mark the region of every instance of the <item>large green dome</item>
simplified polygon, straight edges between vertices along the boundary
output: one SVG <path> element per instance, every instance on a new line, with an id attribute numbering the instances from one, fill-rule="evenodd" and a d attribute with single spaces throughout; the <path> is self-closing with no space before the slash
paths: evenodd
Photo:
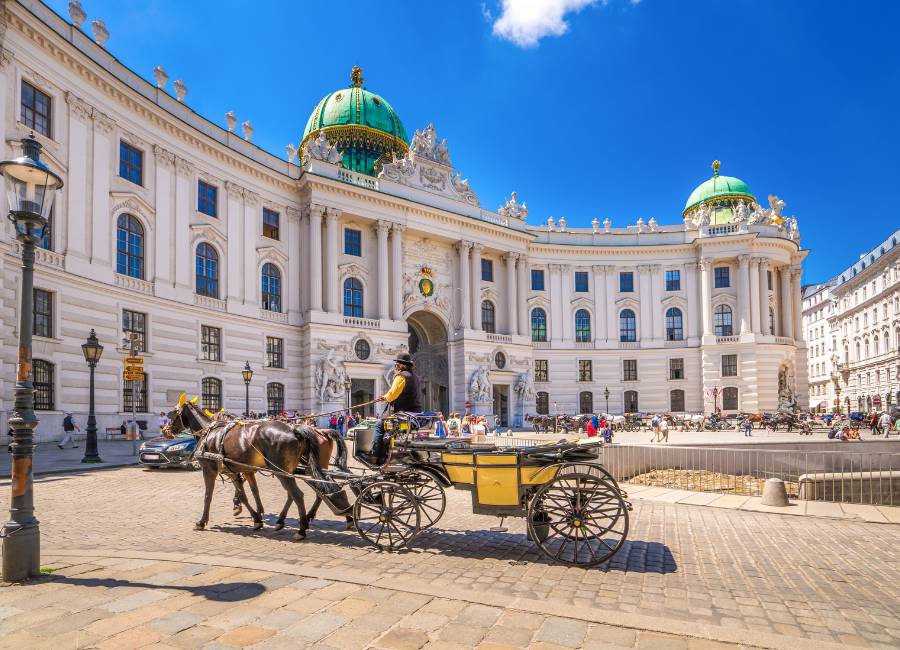
<path id="1" fill-rule="evenodd" d="M 336 145 L 343 157 L 342 163 L 345 168 L 368 174 L 375 174 L 378 160 L 392 153 L 403 154 L 408 151 L 408 139 L 401 120 L 389 103 L 382 97 L 362 87 L 362 70 L 355 65 L 351 74 L 351 86 L 329 93 L 317 105 L 308 119 L 300 146 L 301 150 L 307 141 L 324 132 L 329 142 Z"/>
<path id="2" fill-rule="evenodd" d="M 748 200 L 752 202 L 756 200 L 746 183 L 737 178 L 728 176 L 721 176 L 718 172 L 720 165 L 718 160 L 713 162 L 712 167 L 714 171 L 713 177 L 699 185 L 690 195 L 685 205 L 683 213 L 687 213 L 691 209 L 703 202 L 735 200 Z"/>

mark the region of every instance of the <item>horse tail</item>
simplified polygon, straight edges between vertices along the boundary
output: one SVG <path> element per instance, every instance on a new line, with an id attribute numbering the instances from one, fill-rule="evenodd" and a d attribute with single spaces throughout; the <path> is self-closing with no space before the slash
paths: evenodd
<path id="1" fill-rule="evenodd" d="M 330 439 L 332 439 L 336 446 L 335 463 L 336 467 L 343 472 L 349 472 L 347 463 L 348 459 L 348 448 L 344 439 L 337 430 L 331 429 L 325 430 Z"/>

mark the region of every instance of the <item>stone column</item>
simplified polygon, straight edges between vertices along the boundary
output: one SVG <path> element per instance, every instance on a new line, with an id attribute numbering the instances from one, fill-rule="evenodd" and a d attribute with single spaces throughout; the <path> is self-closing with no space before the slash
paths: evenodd
<path id="1" fill-rule="evenodd" d="M 324 299 L 324 308 L 327 313 L 340 313 L 340 299 L 338 284 L 337 258 L 338 238 L 338 218 L 341 210 L 329 207 L 326 211 L 325 221 L 326 227 L 324 247 L 324 276 L 325 280 L 324 287 L 325 294 Z"/>
<path id="2" fill-rule="evenodd" d="M 640 320 L 638 331 L 639 340 L 648 341 L 653 338 L 653 316 L 651 310 L 651 294 L 649 277 L 651 267 L 648 265 L 638 265 L 639 278 L 638 295 L 640 306 L 639 313 Z"/>
<path id="3" fill-rule="evenodd" d="M 607 325 L 607 342 L 616 342 L 620 339 L 617 324 L 618 315 L 614 305 L 616 297 L 616 266 L 607 265 L 603 267 L 606 279 L 606 293 L 607 307 L 606 311 Z"/>
<path id="4" fill-rule="evenodd" d="M 550 317 L 550 335 L 548 340 L 559 339 L 564 339 L 562 320 L 564 303 L 562 291 L 562 277 L 561 279 L 562 267 L 560 264 L 549 264 L 550 278 L 550 289 L 549 293 L 551 302 Z"/>
<path id="5" fill-rule="evenodd" d="M 470 299 L 471 321 L 471 329 L 480 331 L 482 329 L 480 305 L 481 303 L 481 257 L 482 245 L 477 243 L 473 243 L 471 251 L 470 264 Z"/>
<path id="6" fill-rule="evenodd" d="M 519 336 L 525 336 L 529 334 L 529 325 L 527 297 L 527 292 L 530 280 L 528 272 L 528 266 L 526 254 L 520 254 L 518 258 L 517 267 L 517 286 L 518 326 L 517 331 Z"/>
<path id="7" fill-rule="evenodd" d="M 304 280 L 300 266 L 301 262 L 300 248 L 301 230 L 300 213 L 297 208 L 289 206 L 285 210 L 287 230 L 288 262 L 288 278 L 284 289 L 287 293 L 286 300 L 287 311 L 290 324 L 299 325 L 301 321 L 301 285 Z"/>
<path id="8" fill-rule="evenodd" d="M 87 259 L 88 235 L 87 184 L 88 154 L 87 144 L 88 127 L 92 108 L 71 93 L 66 93 L 66 100 L 69 105 L 68 134 L 68 176 L 65 180 L 65 190 L 67 194 L 67 238 L 65 242 L 60 238 L 61 232 L 59 225 L 61 220 L 59 207 L 54 211 L 57 223 L 51 224 L 51 229 L 56 229 L 55 240 L 59 250 L 82 259 Z M 0 114 L 5 107 L 5 102 L 1 102 Z M 5 141 L 0 148 L 0 152 L 5 146 Z M 111 229 L 115 229 L 114 222 Z"/>
<path id="9" fill-rule="evenodd" d="M 696 339 L 699 335 L 698 326 L 702 320 L 702 303 L 698 296 L 698 275 L 699 265 L 695 262 L 691 262 L 684 265 L 685 284 L 687 296 L 687 335 L 688 339 Z"/>
<path id="10" fill-rule="evenodd" d="M 191 288 L 191 272 L 194 267 L 195 261 L 190 249 L 189 227 L 191 210 L 191 199 L 193 195 L 191 191 L 191 181 L 193 177 L 193 167 L 184 159 L 176 158 L 175 204 L 174 208 L 175 214 L 174 260 L 175 264 L 175 284 L 182 288 Z"/>
<path id="11" fill-rule="evenodd" d="M 748 334 L 751 330 L 751 325 L 750 308 L 751 304 L 749 267 L 750 255 L 745 254 L 738 257 L 739 267 L 738 304 L 740 322 L 740 334 Z"/>
<path id="12" fill-rule="evenodd" d="M 403 236 L 406 226 L 401 224 L 393 224 L 391 232 L 391 279 L 392 283 L 391 300 L 391 315 L 394 320 L 403 320 L 403 257 L 402 242 Z"/>
<path id="13" fill-rule="evenodd" d="M 109 220 L 109 202 L 111 158 L 112 147 L 111 142 L 111 134 L 115 124 L 112 119 L 94 109 L 93 114 L 92 189 L 91 218 L 91 263 L 100 267 L 105 271 L 110 268 L 111 244 L 111 230 Z M 183 239 L 187 241 L 187 223 L 179 233 L 185 233 Z M 147 269 L 145 260 L 145 280 L 152 280 Z M 187 263 L 193 264 L 193 259 L 190 255 Z"/>
<path id="14" fill-rule="evenodd" d="M 504 257 L 506 268 L 506 295 L 507 311 L 507 330 L 508 334 L 515 335 L 517 331 L 517 299 L 516 281 L 515 269 L 516 261 L 519 257 L 517 253 L 508 253 Z"/>
<path id="15" fill-rule="evenodd" d="M 469 294 L 471 290 L 469 276 L 469 251 L 472 243 L 462 240 L 457 243 L 458 259 L 458 282 L 457 286 L 458 290 L 459 328 L 466 329 L 471 326 L 470 305 Z"/>
<path id="16" fill-rule="evenodd" d="M 594 315 L 594 338 L 597 344 L 606 340 L 608 335 L 608 319 L 605 317 L 608 303 L 607 296 L 607 290 L 605 272 L 605 266 L 601 265 L 595 265 L 592 267 L 593 275 Z"/>
<path id="17" fill-rule="evenodd" d="M 382 319 L 386 319 L 390 318 L 390 307 L 389 302 L 390 280 L 388 273 L 389 264 L 388 253 L 388 235 L 391 224 L 383 220 L 379 220 L 375 225 L 375 229 L 377 240 L 377 279 L 378 289 L 377 294 L 378 318 Z"/>
<path id="18" fill-rule="evenodd" d="M 759 330 L 761 334 L 765 336 L 773 334 L 770 330 L 769 307 L 768 270 L 769 261 L 765 258 L 759 258 L 759 307 L 760 315 Z"/>
<path id="19" fill-rule="evenodd" d="M 243 208 L 244 188 L 230 181 L 225 181 L 225 187 L 227 230 L 228 234 L 227 247 L 227 257 L 224 265 L 227 269 L 227 294 L 222 297 L 229 301 L 229 309 L 242 302 L 244 297 L 243 284 L 244 267 L 248 262 L 242 249 L 243 239 Z M 160 215 L 159 207 L 157 203 L 157 215 Z M 162 220 L 158 220 L 158 228 Z"/>
<path id="20" fill-rule="evenodd" d="M 794 337 L 791 291 L 790 269 L 786 266 L 783 266 L 779 269 L 780 277 L 781 331 L 782 336 L 789 338 Z"/>
<path id="21" fill-rule="evenodd" d="M 573 329 L 574 314 L 571 308 L 572 293 L 574 289 L 574 283 L 573 266 L 564 264 L 561 268 L 561 290 L 562 299 L 561 303 L 562 323 L 562 338 L 567 341 L 574 340 Z"/>
<path id="22" fill-rule="evenodd" d="M 651 265 L 649 278 L 650 288 L 650 309 L 652 316 L 653 327 L 652 331 L 654 340 L 661 341 L 665 339 L 664 324 L 664 314 L 661 303 L 661 291 L 663 284 L 663 280 L 661 272 L 662 265 Z"/>
<path id="23" fill-rule="evenodd" d="M 793 319 L 793 328 L 795 340 L 799 341 L 803 339 L 802 312 L 801 289 L 801 284 L 802 268 L 798 265 L 791 268 L 792 287 L 791 288 L 791 296 Z"/>
<path id="24" fill-rule="evenodd" d="M 712 264 L 713 260 L 709 258 L 704 258 L 699 261 L 700 277 L 700 306 L 702 317 L 702 334 L 704 337 L 713 335 L 714 331 L 712 321 L 711 298 L 712 280 Z"/>
<path id="25" fill-rule="evenodd" d="M 750 261 L 749 277 L 750 283 L 750 299 L 751 321 L 751 332 L 756 333 L 761 333 L 761 314 L 760 309 L 761 305 L 760 290 L 759 258 L 753 257 Z"/>
<path id="26" fill-rule="evenodd" d="M 322 219 L 326 209 L 320 205 L 312 204 L 309 210 L 309 240 L 310 244 L 309 267 L 310 297 L 310 311 L 322 311 L 323 304 L 322 285 Z"/>

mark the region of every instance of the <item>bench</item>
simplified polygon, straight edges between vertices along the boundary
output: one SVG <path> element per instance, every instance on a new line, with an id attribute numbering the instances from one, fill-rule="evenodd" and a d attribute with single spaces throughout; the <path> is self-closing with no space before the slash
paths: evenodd
<path id="1" fill-rule="evenodd" d="M 120 427 L 107 427 L 105 430 L 105 435 L 108 440 L 116 439 L 120 439 L 125 440 L 126 436 L 121 433 Z"/>

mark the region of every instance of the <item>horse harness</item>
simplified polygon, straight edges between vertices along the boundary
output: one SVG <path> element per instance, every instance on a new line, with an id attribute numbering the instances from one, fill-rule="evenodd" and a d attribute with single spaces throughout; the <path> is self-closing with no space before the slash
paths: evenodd
<path id="1" fill-rule="evenodd" d="M 229 432 L 243 422 L 233 420 L 226 423 L 224 427 L 217 421 L 204 431 L 194 450 L 192 458 L 210 460 L 217 463 L 218 473 L 234 477 L 235 472 L 228 468 L 224 454 L 224 447 L 225 439 Z"/>

